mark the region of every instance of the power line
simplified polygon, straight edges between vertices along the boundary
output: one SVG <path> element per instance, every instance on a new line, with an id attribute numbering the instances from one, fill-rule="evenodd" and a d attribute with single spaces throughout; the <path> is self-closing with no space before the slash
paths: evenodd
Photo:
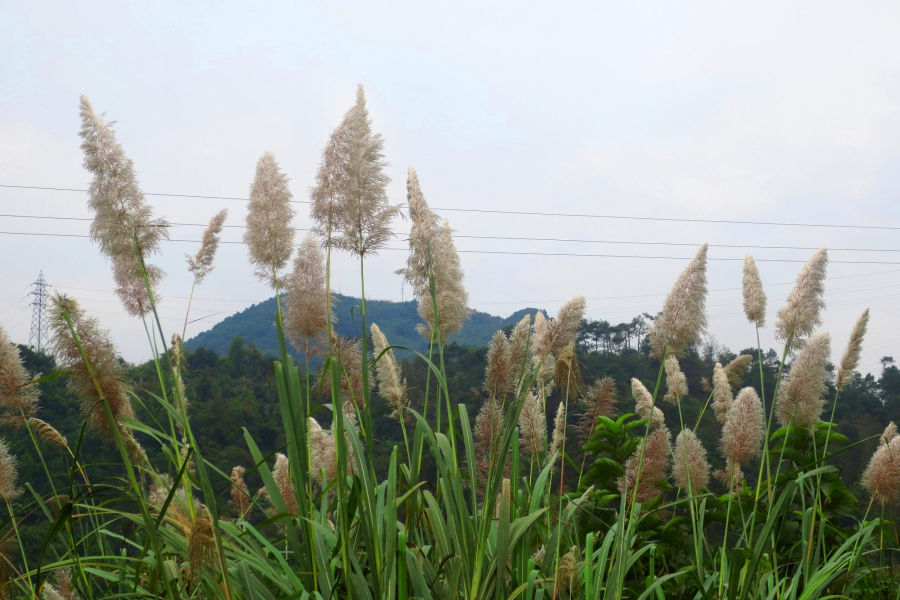
<path id="1" fill-rule="evenodd" d="M 550 256 L 555 257 L 565 256 L 570 257 L 615 258 L 640 259 L 675 260 L 687 261 L 693 258 L 689 256 L 661 256 L 606 254 L 594 253 L 590 254 L 580 253 L 523 252 L 503 251 L 471 250 L 457 250 L 460 254 L 465 253 L 492 255 Z M 90 235 L 35 232 L 20 232 L 0 231 L 2 235 L 42 236 L 55 237 L 90 238 Z M 900 261 L 854 261 L 830 260 L 831 264 L 867 264 L 900 265 Z M 805 264 L 807 260 L 760 258 L 756 262 L 798 263 Z M 708 261 L 744 261 L 744 258 L 715 257 L 708 257 Z M 165 241 L 172 242 L 201 243 L 201 240 L 169 239 Z M 408 248 L 383 248 L 383 250 L 408 252 Z M 243 244 L 239 241 L 220 241 L 221 244 Z"/>
<path id="2" fill-rule="evenodd" d="M 620 215 L 607 215 L 580 213 L 565 213 L 530 211 L 513 211 L 494 209 L 481 209 L 438 207 L 432 207 L 434 210 L 456 212 L 552 217 L 610 219 L 646 221 L 700 223 L 717 224 L 734 224 L 764 226 L 800 227 L 823 228 L 878 230 L 900 230 L 900 227 L 890 226 L 858 225 L 814 223 L 711 219 L 674 218 Z M 154 193 L 144 192 L 145 196 L 171 197 L 201 199 L 210 199 L 244 201 L 249 201 L 249 198 L 184 194 Z M 77 192 L 88 192 L 88 189 L 64 188 L 0 184 L 4 188 L 26 189 Z M 291 203 L 309 204 L 309 201 L 292 200 Z"/>
<path id="3" fill-rule="evenodd" d="M 453 238 L 468 239 L 478 239 L 516 241 L 529 241 L 575 243 L 601 244 L 636 245 L 691 247 L 698 247 L 702 245 L 697 243 L 671 242 L 656 242 L 621 240 L 602 240 L 516 236 L 497 236 L 471 235 L 455 233 Z M 707 244 L 711 247 L 741 249 L 792 250 L 815 251 L 820 247 L 765 245 L 727 244 Z M 0 217 L 13 218 L 24 218 L 48 220 L 79 221 L 94 221 L 88 217 L 67 217 L 36 215 L 0 214 Z M 866 252 L 900 252 L 900 249 L 852 248 L 829 248 L 829 251 Z M 203 223 L 192 223 L 170 222 L 168 226 L 181 227 L 208 227 Z M 226 228 L 246 229 L 245 225 L 222 225 Z M 310 228 L 292 228 L 296 231 L 310 231 Z"/>

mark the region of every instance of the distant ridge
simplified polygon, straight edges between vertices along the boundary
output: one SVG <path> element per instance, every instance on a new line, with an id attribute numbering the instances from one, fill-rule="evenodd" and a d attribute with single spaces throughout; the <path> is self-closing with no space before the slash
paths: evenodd
<path id="1" fill-rule="evenodd" d="M 239 336 L 266 354 L 277 355 L 278 349 L 274 319 L 276 305 L 273 297 L 228 317 L 210 329 L 189 339 L 185 344 L 188 349 L 207 348 L 219 354 L 226 354 L 234 338 Z M 422 321 L 417 314 L 417 301 L 398 302 L 378 300 L 367 300 L 367 321 L 377 323 L 392 345 L 405 347 L 423 353 L 427 353 L 427 343 L 416 331 L 415 326 Z M 505 318 L 478 311 L 473 312 L 470 319 L 464 323 L 462 330 L 450 336 L 449 341 L 472 346 L 486 346 L 494 333 L 499 329 L 515 324 L 526 314 L 534 315 L 540 309 L 524 308 Z M 357 338 L 362 334 L 359 312 L 360 299 L 339 294 L 334 294 L 336 322 L 335 329 L 340 335 Z M 291 348 L 294 358 L 300 358 L 300 354 Z"/>

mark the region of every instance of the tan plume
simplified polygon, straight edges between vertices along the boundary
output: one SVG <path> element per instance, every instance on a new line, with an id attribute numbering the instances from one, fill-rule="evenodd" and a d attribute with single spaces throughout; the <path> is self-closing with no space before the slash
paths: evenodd
<path id="1" fill-rule="evenodd" d="M 853 377 L 859 364 L 862 348 L 863 339 L 867 331 L 867 327 L 869 319 L 869 309 L 867 308 L 855 323 L 846 348 L 837 371 L 837 375 L 835 385 L 838 390 L 842 390 Z"/>
<path id="2" fill-rule="evenodd" d="M 580 401 L 585 407 L 585 411 L 579 416 L 578 422 L 574 427 L 580 440 L 584 443 L 588 441 L 596 427 L 598 418 L 602 416 L 612 418 L 615 414 L 616 388 L 615 381 L 610 377 L 605 377 L 598 382 L 588 388 Z"/>
<path id="3" fill-rule="evenodd" d="M 38 435 L 44 442 L 63 448 L 67 448 L 67 441 L 65 437 L 49 423 L 34 417 L 30 417 L 27 421 L 29 425 Z"/>
<path id="4" fill-rule="evenodd" d="M 713 407 L 717 420 L 723 424 L 726 420 L 727 414 L 731 407 L 733 399 L 733 395 L 730 382 L 726 373 L 721 364 L 717 362 L 714 367 L 713 380 L 713 396 L 714 398 Z"/>
<path id="5" fill-rule="evenodd" d="M 0 424 L 9 425 L 21 425 L 24 419 L 33 416 L 37 411 L 38 407 L 39 391 L 37 385 L 33 384 L 31 378 L 25 368 L 18 348 L 12 343 L 4 329 L 0 326 L 0 412 Z"/>
<path id="6" fill-rule="evenodd" d="M 290 471 L 290 462 L 286 455 L 282 453 L 277 453 L 275 465 L 272 470 L 272 476 L 275 482 L 277 488 L 284 502 L 287 512 L 292 515 L 297 515 L 299 510 Z"/>
<path id="7" fill-rule="evenodd" d="M 561 599 L 568 599 L 578 597 L 578 582 L 577 571 L 578 563 L 576 554 L 578 551 L 578 546 L 572 546 L 570 550 L 559 559 L 555 576 L 555 583 Z"/>
<path id="8" fill-rule="evenodd" d="M 673 404 L 677 404 L 688 395 L 688 387 L 686 378 L 679 365 L 677 358 L 671 356 L 666 359 L 665 366 L 667 393 L 664 397 L 665 401 Z"/>
<path id="9" fill-rule="evenodd" d="M 650 432 L 648 436 L 627 460 L 624 468 L 626 473 L 616 481 L 618 489 L 621 494 L 627 494 L 626 501 L 631 504 L 636 482 L 637 488 L 635 500 L 639 503 L 643 503 L 656 496 L 660 495 L 661 491 L 657 484 L 664 480 L 669 469 L 669 459 L 671 452 L 670 431 L 663 425 Z"/>
<path id="10" fill-rule="evenodd" d="M 389 417 L 406 422 L 408 417 L 406 410 L 408 401 L 406 380 L 402 376 L 401 370 L 387 339 L 375 323 L 371 323 L 371 332 L 376 360 L 375 367 L 378 384 L 379 393 L 393 409 Z"/>
<path id="11" fill-rule="evenodd" d="M 560 456 L 556 458 L 556 462 L 563 460 L 562 453 L 565 453 L 566 431 L 566 418 L 565 403 L 560 401 L 554 420 L 554 426 L 551 438 L 551 443 L 547 455 L 549 461 L 555 453 L 559 452 Z"/>
<path id="12" fill-rule="evenodd" d="M 556 317 L 549 321 L 545 321 L 539 331 L 537 327 L 538 321 L 536 315 L 535 324 L 534 347 L 535 356 L 543 358 L 552 354 L 558 356 L 564 349 L 575 341 L 578 327 L 582 321 L 586 307 L 586 299 L 582 296 L 576 296 L 562 305 Z"/>
<path id="13" fill-rule="evenodd" d="M 188 546 L 188 555 L 191 581 L 200 576 L 203 568 L 212 568 L 214 564 L 214 553 L 215 549 L 214 528 L 212 518 L 207 507 L 201 504 L 195 513 L 187 536 Z"/>
<path id="14" fill-rule="evenodd" d="M 485 481 L 494 460 L 502 425 L 504 418 L 504 412 L 502 404 L 496 398 L 490 397 L 482 403 L 482 405 L 476 417 L 473 433 L 476 466 L 480 481 Z"/>
<path id="15" fill-rule="evenodd" d="M 693 493 L 706 489 L 709 483 L 710 467 L 707 457 L 707 453 L 700 440 L 692 430 L 684 429 L 679 434 L 676 439 L 672 472 L 672 477 L 682 489 L 689 490 Z"/>
<path id="16" fill-rule="evenodd" d="M 251 187 L 246 224 L 246 230 L 242 240 L 248 246 L 250 262 L 253 266 L 256 277 L 274 288 L 279 278 L 279 273 L 288 263 L 293 252 L 294 229 L 290 223 L 295 213 L 290 205 L 292 196 L 288 186 L 288 178 L 282 172 L 273 154 L 267 152 L 261 156 L 257 163 L 255 177 Z"/>
<path id="17" fill-rule="evenodd" d="M 531 340 L 531 317 L 527 313 L 511 331 L 509 338 L 509 357 L 508 361 L 509 371 L 507 377 L 513 392 L 517 397 L 523 385 L 527 385 L 527 377 L 530 373 L 530 355 L 529 348 Z"/>
<path id="18" fill-rule="evenodd" d="M 534 459 L 540 456 L 544 452 L 547 432 L 546 414 L 543 406 L 537 395 L 529 391 L 524 400 L 519 416 L 519 425 L 522 451 L 527 456 Z"/>
<path id="19" fill-rule="evenodd" d="M 892 439 L 898 435 L 898 429 L 896 423 L 892 421 L 888 425 L 879 439 L 879 445 L 881 446 L 889 444 Z"/>
<path id="20" fill-rule="evenodd" d="M 347 163 L 349 159 L 349 145 L 351 122 L 351 114 L 348 112 L 332 132 L 322 153 L 322 157 L 315 178 L 316 183 L 311 192 L 311 205 L 310 216 L 314 224 L 312 232 L 324 240 L 326 244 L 330 244 L 336 229 L 337 224 L 342 212 L 342 205 L 348 184 Z"/>
<path id="21" fill-rule="evenodd" d="M 581 393 L 584 387 L 583 377 L 579 366 L 575 344 L 574 340 L 561 350 L 559 355 L 555 362 L 554 378 L 565 396 L 576 396 Z"/>
<path id="22" fill-rule="evenodd" d="M 82 412 L 90 426 L 108 441 L 113 440 L 116 429 L 134 461 L 141 462 L 146 461 L 146 454 L 124 422 L 135 418 L 124 380 L 125 376 L 123 365 L 119 360 L 109 332 L 100 328 L 99 322 L 95 317 L 87 318 L 75 300 L 65 295 L 57 295 L 53 300 L 50 324 L 53 351 L 57 358 L 59 366 L 70 371 L 67 387 L 80 399 Z M 63 314 L 68 314 L 86 358 L 86 363 Z M 103 406 L 104 399 L 108 405 L 114 421 L 110 423 Z"/>
<path id="23" fill-rule="evenodd" d="M 213 262 L 219 245 L 221 232 L 228 213 L 227 209 L 223 209 L 211 218 L 208 226 L 204 231 L 201 241 L 201 246 L 196 255 L 186 255 L 189 271 L 193 274 L 195 283 L 199 285 L 213 269 Z"/>
<path id="24" fill-rule="evenodd" d="M 810 338 L 791 365 L 788 380 L 780 385 L 775 407 L 776 417 L 781 425 L 786 427 L 790 424 L 800 427 L 812 428 L 819 421 L 825 402 L 823 395 L 826 389 L 827 367 L 831 349 L 829 333 L 817 333 Z"/>
<path id="25" fill-rule="evenodd" d="M 745 464 L 760 454 L 762 450 L 765 437 L 765 415 L 760 399 L 753 387 L 746 387 L 741 390 L 727 414 L 723 428 L 721 441 L 723 454 L 727 459 L 741 464 Z"/>
<path id="26" fill-rule="evenodd" d="M 889 442 L 880 444 L 870 460 L 869 464 L 862 477 L 863 485 L 873 498 L 884 504 L 890 503 L 900 497 L 900 436 L 894 435 Z"/>
<path id="27" fill-rule="evenodd" d="M 731 387 L 739 387 L 743 380 L 743 375 L 752 364 L 754 357 L 749 354 L 744 354 L 739 356 L 727 364 L 724 368 L 725 374 Z"/>
<path id="28" fill-rule="evenodd" d="M 293 263 L 293 271 L 284 281 L 284 286 L 287 296 L 285 300 L 284 325 L 288 337 L 297 350 L 308 353 L 315 341 L 327 328 L 329 319 L 334 319 L 330 307 L 326 307 L 326 286 L 325 259 L 322 251 L 313 234 L 308 234 L 301 243 Z"/>
<path id="29" fill-rule="evenodd" d="M 664 416 L 660 409 L 656 407 L 652 395 L 638 378 L 632 378 L 631 384 L 632 390 L 632 394 L 635 399 L 635 413 L 642 419 L 648 420 L 648 427 L 664 427 Z"/>
<path id="30" fill-rule="evenodd" d="M 740 464 L 729 460 L 726 463 L 726 468 L 722 470 L 717 470 L 714 475 L 726 488 L 730 488 L 729 494 L 739 495 L 743 490 L 744 475 Z"/>
<path id="31" fill-rule="evenodd" d="M 334 356 L 338 361 L 341 371 L 341 395 L 344 413 L 356 424 L 357 418 L 357 408 L 361 409 L 365 407 L 365 396 L 363 392 L 364 388 L 362 374 L 362 356 L 361 345 L 359 341 L 337 335 L 332 330 L 332 351 Z M 369 380 L 370 392 L 373 381 Z"/>
<path id="32" fill-rule="evenodd" d="M 795 286 L 790 293 L 785 306 L 778 310 L 778 320 L 776 324 L 776 338 L 788 344 L 788 350 L 792 352 L 802 347 L 805 340 L 821 323 L 821 311 L 825 308 L 824 293 L 824 281 L 827 273 L 828 259 L 827 250 L 823 248 L 816 252 L 804 266 L 797 278 Z"/>
<path id="33" fill-rule="evenodd" d="M 83 167 L 93 175 L 89 190 L 89 207 L 95 214 L 90 231 L 91 239 L 100 246 L 100 250 L 112 263 L 116 292 L 128 313 L 133 316 L 143 316 L 153 309 L 144 278 L 145 271 L 153 294 L 153 301 L 160 302 L 155 290 L 164 274 L 160 268 L 146 261 L 160 250 L 161 241 L 168 239 L 168 223 L 163 219 L 153 219 L 152 210 L 140 190 L 132 161 L 126 156 L 110 124 L 95 112 L 88 98 L 81 95 L 80 106 L 82 149 L 84 153 Z"/>
<path id="34" fill-rule="evenodd" d="M 251 499 L 248 487 L 244 479 L 245 469 L 242 465 L 233 467 L 230 478 L 231 482 L 230 495 L 230 499 L 228 502 L 228 507 L 236 519 L 245 519 L 249 517 L 252 507 Z"/>
<path id="35" fill-rule="evenodd" d="M 689 346 L 698 342 L 707 327 L 707 316 L 705 310 L 705 304 L 707 292 L 707 255 L 708 245 L 704 244 L 679 276 L 666 299 L 661 316 L 657 318 L 650 329 L 649 338 L 653 357 L 662 357 L 667 346 L 669 355 L 681 357 Z"/>
<path id="36" fill-rule="evenodd" d="M 330 482 L 336 478 L 338 473 L 335 441 L 332 433 L 323 429 L 314 418 L 310 417 L 308 421 L 310 440 L 310 459 L 312 467 L 312 474 L 323 491 L 327 488 Z M 354 461 L 348 461 L 348 472 L 353 473 Z"/>
<path id="37" fill-rule="evenodd" d="M 760 328 L 764 327 L 765 323 L 766 313 L 767 297 L 764 291 L 758 269 L 752 255 L 748 254 L 745 258 L 743 270 L 743 305 L 745 314 L 748 320 Z"/>
<path id="38" fill-rule="evenodd" d="M 0 498 L 7 500 L 11 500 L 17 498 L 23 493 L 22 489 L 17 487 L 18 473 L 18 463 L 16 457 L 10 451 L 8 446 L 4 440 L 0 439 Z"/>
<path id="39" fill-rule="evenodd" d="M 504 399 L 509 392 L 512 384 L 510 362 L 511 347 L 508 339 L 503 331 L 497 331 L 492 337 L 488 345 L 486 362 L 484 388 L 493 399 Z"/>

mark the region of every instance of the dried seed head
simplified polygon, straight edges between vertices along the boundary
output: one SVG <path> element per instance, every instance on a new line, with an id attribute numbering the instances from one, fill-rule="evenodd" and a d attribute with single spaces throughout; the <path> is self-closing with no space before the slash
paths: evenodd
<path id="1" fill-rule="evenodd" d="M 161 240 L 168 239 L 168 223 L 162 219 L 153 219 L 151 209 L 139 187 L 132 162 L 125 154 L 110 124 L 95 113 L 90 101 L 81 95 L 80 105 L 82 149 L 84 153 L 84 166 L 93 176 L 89 189 L 89 207 L 95 214 L 91 229 L 91 239 L 99 244 L 101 252 L 111 260 L 117 293 L 127 312 L 134 316 L 143 316 L 152 309 L 144 278 L 145 269 L 155 301 L 160 301 L 155 289 L 163 276 L 162 270 L 147 263 L 147 259 L 160 251 Z"/>
<path id="2" fill-rule="evenodd" d="M 574 426 L 579 438 L 584 444 L 588 441 L 597 425 L 597 420 L 600 416 L 611 417 L 615 416 L 616 385 L 614 380 L 610 377 L 605 377 L 596 384 L 588 388 L 580 401 L 585 407 L 585 411 L 579 417 L 579 422 Z"/>
<path id="3" fill-rule="evenodd" d="M 715 364 L 713 378 L 713 393 L 714 397 L 713 408 L 717 419 L 723 424 L 726 420 L 727 414 L 732 405 L 733 397 L 731 386 L 726 373 L 720 362 Z"/>
<path id="4" fill-rule="evenodd" d="M 885 505 L 900 497 L 900 436 L 894 435 L 889 442 L 880 444 L 871 459 L 869 464 L 862 477 L 863 485 L 871 496 Z"/>
<path id="5" fill-rule="evenodd" d="M 291 477 L 289 460 L 285 454 L 281 453 L 276 453 L 276 461 L 272 471 L 272 476 L 285 505 L 287 512 L 292 515 L 297 515 L 299 510 Z"/>
<path id="6" fill-rule="evenodd" d="M 255 178 L 251 186 L 250 199 L 246 221 L 246 231 L 242 239 L 248 247 L 250 260 L 257 278 L 275 288 L 279 273 L 288 263 L 293 251 L 294 230 L 290 222 L 295 214 L 290 205 L 292 196 L 288 186 L 288 178 L 281 171 L 273 154 L 267 152 L 261 156 L 257 163 Z"/>
<path id="7" fill-rule="evenodd" d="M 310 458 L 312 466 L 312 475 L 316 480 L 321 490 L 325 490 L 338 474 L 336 448 L 335 441 L 332 433 L 323 429 L 315 419 L 310 417 L 308 421 L 310 440 Z M 348 464 L 348 471 L 352 472 L 352 460 Z"/>
<path id="8" fill-rule="evenodd" d="M 879 445 L 882 446 L 889 444 L 892 439 L 898 435 L 898 430 L 897 426 L 894 422 L 890 422 L 879 439 Z"/>
<path id="9" fill-rule="evenodd" d="M 760 328 L 764 327 L 765 323 L 767 298 L 763 288 L 759 272 L 752 255 L 748 254 L 745 258 L 743 270 L 743 304 L 746 318 Z"/>
<path id="10" fill-rule="evenodd" d="M 0 409 L 3 413 L 0 417 L 0 424 L 12 425 L 21 424 L 23 417 L 27 418 L 35 414 L 38 408 L 39 391 L 37 385 L 31 383 L 31 378 L 24 367 L 18 348 L 13 344 L 4 330 L 0 326 Z"/>
<path id="11" fill-rule="evenodd" d="M 693 493 L 708 488 L 710 470 L 710 466 L 707 460 L 707 453 L 699 439 L 691 429 L 683 429 L 676 438 L 672 476 L 680 487 Z"/>
<path id="12" fill-rule="evenodd" d="M 0 438 L 0 498 L 7 500 L 11 500 L 19 497 L 23 492 L 22 488 L 17 488 L 18 470 L 18 465 L 16 457 L 10 453 L 9 449 L 5 441 Z"/>
<path id="13" fill-rule="evenodd" d="M 573 343 L 577 335 L 577 330 L 582 320 L 586 306 L 586 299 L 582 296 L 576 296 L 564 304 L 560 309 L 556 318 L 550 321 L 542 320 L 541 330 L 538 330 L 538 319 L 536 314 L 535 323 L 534 348 L 535 356 L 543 358 L 551 354 L 557 355 L 561 353 L 565 347 Z"/>
<path id="14" fill-rule="evenodd" d="M 391 418 L 406 422 L 407 418 L 406 408 L 408 403 L 406 379 L 402 377 L 401 370 L 388 341 L 376 324 L 372 322 L 371 329 L 375 356 L 377 360 L 375 367 L 379 393 L 388 403 L 392 407 Z"/>
<path id="15" fill-rule="evenodd" d="M 743 489 L 744 474 L 739 463 L 727 460 L 725 470 L 717 470 L 714 475 L 726 488 L 730 488 L 730 494 L 739 495 Z"/>
<path id="16" fill-rule="evenodd" d="M 339 205 L 335 215 L 335 231 L 340 234 L 334 238 L 334 246 L 361 257 L 376 254 L 393 235 L 389 225 L 395 216 L 401 216 L 400 207 L 388 204 L 386 188 L 391 179 L 383 172 L 388 165 L 383 154 L 384 141 L 381 135 L 372 132 L 363 89 L 361 85 L 357 87 L 356 103 L 347 114 L 343 131 L 344 139 L 344 152 L 339 156 L 343 159 L 338 167 L 344 172 L 337 180 L 343 184 L 338 191 Z"/>
<path id="17" fill-rule="evenodd" d="M 577 571 L 577 561 L 576 554 L 578 549 L 577 546 L 573 546 L 570 550 L 560 558 L 555 575 L 556 586 L 559 592 L 561 598 L 565 599 L 577 597 L 577 588 L 578 584 Z"/>
<path id="18" fill-rule="evenodd" d="M 287 294 L 285 301 L 284 323 L 286 332 L 291 342 L 299 351 L 308 352 L 315 339 L 328 328 L 328 319 L 335 320 L 330 308 L 326 308 L 326 277 L 323 253 L 313 234 L 308 234 L 301 243 L 293 264 L 293 272 L 284 280 L 284 287 Z"/>
<path id="19" fill-rule="evenodd" d="M 201 504 L 195 514 L 187 536 L 188 546 L 188 555 L 190 571 L 190 578 L 193 582 L 200 576 L 203 568 L 212 568 L 214 564 L 214 553 L 215 547 L 213 521 L 207 507 Z"/>
<path id="20" fill-rule="evenodd" d="M 869 319 L 869 309 L 867 308 L 862 314 L 856 322 L 852 331 L 846 348 L 837 371 L 836 383 L 836 387 L 839 391 L 843 389 L 847 383 L 851 380 L 859 364 L 861 353 L 863 339 L 866 333 Z"/>
<path id="21" fill-rule="evenodd" d="M 666 383 L 668 392 L 664 398 L 665 401 L 673 404 L 678 404 L 688 393 L 687 379 L 680 368 L 677 358 L 670 356 L 665 361 Z"/>
<path id="22" fill-rule="evenodd" d="M 67 439 L 52 426 L 49 423 L 37 418 L 32 417 L 27 419 L 29 425 L 38 435 L 44 442 L 63 448 L 67 448 Z"/>
<path id="23" fill-rule="evenodd" d="M 752 387 L 746 387 L 741 390 L 727 414 L 722 433 L 722 447 L 724 456 L 728 459 L 740 464 L 744 464 L 760 454 L 765 436 L 765 419 L 763 407 L 757 394 Z"/>
<path id="24" fill-rule="evenodd" d="M 209 225 L 204 232 L 202 238 L 200 248 L 195 256 L 186 255 L 189 271 L 193 274 L 195 283 L 199 285 L 213 269 L 213 263 L 220 239 L 221 232 L 228 213 L 227 208 L 213 215 L 210 221 Z"/>
<path id="25" fill-rule="evenodd" d="M 235 518 L 241 520 L 249 517 L 252 506 L 251 499 L 248 487 L 244 479 L 245 468 L 241 466 L 235 466 L 232 470 L 230 478 L 231 482 L 230 494 L 231 498 L 228 503 L 228 507 Z"/>
<path id="26" fill-rule="evenodd" d="M 341 371 L 341 395 L 344 413 L 356 423 L 357 407 L 361 409 L 365 407 L 365 400 L 362 373 L 362 354 L 360 341 L 340 336 L 332 332 L 332 351 L 334 356 L 338 361 Z M 369 383 L 371 392 L 372 379 Z"/>
<path id="27" fill-rule="evenodd" d="M 509 341 L 503 331 L 497 331 L 490 340 L 487 353 L 485 375 L 484 388 L 489 394 L 491 398 L 502 399 L 506 397 L 513 383 L 510 377 L 512 370 L 510 366 L 510 355 L 511 349 Z"/>
<path id="28" fill-rule="evenodd" d="M 775 406 L 775 412 L 780 424 L 786 427 L 790 424 L 800 427 L 812 428 L 819 420 L 825 404 L 823 395 L 826 389 L 827 367 L 830 354 L 830 336 L 826 333 L 817 333 L 810 338 L 791 365 L 788 381 L 781 384 Z"/>
<path id="29" fill-rule="evenodd" d="M 823 248 L 816 252 L 804 266 L 797 278 L 795 286 L 790 293 L 786 304 L 778 312 L 778 320 L 776 324 L 776 339 L 789 343 L 789 351 L 793 352 L 803 346 L 805 338 L 811 334 L 821 323 L 821 311 L 825 308 L 824 293 L 824 281 L 827 273 L 828 257 L 827 250 Z"/>
<path id="30" fill-rule="evenodd" d="M 509 370 L 507 376 L 512 390 L 517 396 L 521 386 L 525 383 L 524 379 L 530 372 L 528 360 L 529 356 L 529 347 L 531 339 L 531 317 L 527 313 L 513 329 L 509 337 L 509 358 L 508 362 Z"/>
<path id="31" fill-rule="evenodd" d="M 651 432 L 626 462 L 624 475 L 618 479 L 617 484 L 618 489 L 621 494 L 627 494 L 627 503 L 631 504 L 635 483 L 638 482 L 635 500 L 640 504 L 662 493 L 657 483 L 665 479 L 669 466 L 669 459 L 671 451 L 670 434 L 668 429 L 663 425 Z M 643 466 L 641 466 L 641 455 L 643 451 Z"/>
<path id="32" fill-rule="evenodd" d="M 50 322 L 52 337 L 52 347 L 61 368 L 69 370 L 68 388 L 80 399 L 82 412 L 90 426 L 107 440 L 113 440 L 116 428 L 135 462 L 146 461 L 146 454 L 124 422 L 135 417 L 124 381 L 124 369 L 116 354 L 109 332 L 100 328 L 97 318 L 87 318 L 74 300 L 65 295 L 58 295 L 54 298 Z M 68 314 L 81 346 L 80 350 L 69 328 L 63 313 Z M 114 419 L 114 423 L 110 423 L 103 407 L 104 398 Z M 83 350 L 89 366 L 84 362 L 81 351 Z"/>
<path id="33" fill-rule="evenodd" d="M 348 146 L 351 116 L 349 111 L 330 135 L 322 154 L 322 158 L 316 174 L 316 184 L 311 190 L 311 207 L 310 216 L 314 224 L 313 233 L 321 238 L 326 244 L 330 244 L 335 231 L 345 191 L 348 185 L 348 177 L 346 167 L 348 159 Z"/>
<path id="34" fill-rule="evenodd" d="M 537 395 L 529 391 L 526 396 L 519 417 L 519 425 L 521 441 L 521 448 L 525 455 L 533 459 L 539 457 L 544 451 L 547 432 L 546 415 L 543 407 Z"/>
<path id="35" fill-rule="evenodd" d="M 497 399 L 491 397 L 483 402 L 476 419 L 473 432 L 476 466 L 480 480 L 485 480 L 493 463 L 504 415 L 503 406 Z"/>
<path id="36" fill-rule="evenodd" d="M 548 452 L 548 461 L 556 452 L 560 453 L 555 462 L 562 460 L 562 454 L 565 450 L 566 432 L 566 414 L 564 402 L 560 402 L 554 421 L 554 427 L 551 439 L 551 443 Z"/>
<path id="37" fill-rule="evenodd" d="M 705 310 L 705 303 L 707 291 L 707 280 L 706 273 L 708 244 L 704 244 L 677 279 L 665 302 L 662 315 L 654 322 L 649 333 L 652 355 L 657 358 L 662 357 L 668 345 L 668 355 L 678 357 L 682 356 L 689 346 L 699 341 L 707 326 L 707 318 Z"/>
<path id="38" fill-rule="evenodd" d="M 576 396 L 581 393 L 584 387 L 583 377 L 578 362 L 576 350 L 574 341 L 564 348 L 563 348 L 555 362 L 554 379 L 560 386 L 563 394 L 567 396 Z"/>
<path id="39" fill-rule="evenodd" d="M 753 362 L 753 356 L 748 354 L 739 355 L 739 356 L 727 364 L 724 368 L 725 374 L 731 387 L 738 387 L 742 384 L 743 375 Z"/>
<path id="40" fill-rule="evenodd" d="M 55 585 L 55 590 L 61 600 L 81 600 L 72 583 L 72 573 L 71 569 L 57 569 L 53 571 L 53 577 Z"/>
<path id="41" fill-rule="evenodd" d="M 649 391 L 639 379 L 632 378 L 632 394 L 635 399 L 635 413 L 642 419 L 648 420 L 648 427 L 660 427 L 664 426 L 664 416 L 660 409 L 654 405 L 653 398 Z"/>

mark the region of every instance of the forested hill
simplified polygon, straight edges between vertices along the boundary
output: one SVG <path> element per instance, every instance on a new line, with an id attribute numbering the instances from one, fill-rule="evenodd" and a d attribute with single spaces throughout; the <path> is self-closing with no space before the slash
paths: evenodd
<path id="1" fill-rule="evenodd" d="M 226 355 L 234 337 L 240 337 L 246 342 L 254 345 L 265 354 L 278 355 L 277 340 L 274 325 L 276 309 L 275 299 L 271 298 L 228 317 L 209 330 L 189 339 L 185 344 L 188 349 L 207 348 L 221 355 Z M 377 323 L 392 345 L 405 347 L 421 352 L 427 352 L 427 342 L 416 333 L 415 326 L 422 321 L 417 314 L 417 301 L 397 302 L 367 299 L 367 321 Z M 534 308 L 524 308 L 505 318 L 475 311 L 459 332 L 450 336 L 449 341 L 468 346 L 485 347 L 496 330 L 515 324 L 526 314 L 534 315 L 539 310 Z M 361 327 L 358 298 L 334 294 L 335 303 L 334 312 L 337 318 L 336 331 L 343 336 L 358 338 L 361 334 Z M 295 360 L 300 358 L 299 353 L 294 352 Z"/>

